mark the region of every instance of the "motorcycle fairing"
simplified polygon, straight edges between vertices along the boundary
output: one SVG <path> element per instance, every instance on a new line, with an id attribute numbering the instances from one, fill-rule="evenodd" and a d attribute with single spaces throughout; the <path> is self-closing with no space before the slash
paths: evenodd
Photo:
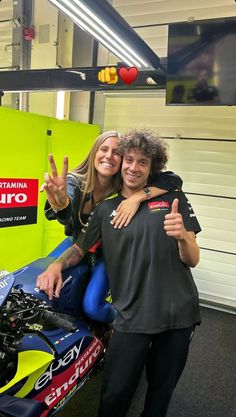
<path id="1" fill-rule="evenodd" d="M 33 379 L 37 379 L 38 375 L 44 372 L 44 371 L 53 360 L 54 356 L 47 352 L 40 351 L 34 350 L 35 351 L 30 350 L 26 351 L 18 352 L 18 359 L 17 370 L 15 375 L 4 387 L 0 388 L 0 393 L 3 393 L 23 379 L 30 376 L 32 373 Z M 20 390 L 15 396 L 24 396 L 23 394 L 19 395 Z"/>
<path id="2" fill-rule="evenodd" d="M 29 293 L 39 299 L 45 301 L 48 305 L 52 304 L 54 309 L 59 312 L 72 315 L 77 317 L 82 313 L 81 302 L 85 288 L 89 279 L 89 268 L 87 261 L 81 262 L 78 266 L 70 268 L 62 272 L 63 284 L 59 299 L 54 298 L 53 302 L 49 300 L 46 294 L 38 289 L 35 284 L 38 275 L 40 275 L 55 259 L 51 257 L 38 259 L 13 273 L 15 278 L 14 288 L 20 289 L 25 293 Z"/>
<path id="3" fill-rule="evenodd" d="M 23 292 L 32 294 L 34 296 L 39 299 L 47 302 L 47 304 L 51 304 L 46 294 L 38 289 L 36 286 L 36 282 L 37 276 L 43 272 L 54 260 L 54 258 L 41 258 L 21 268 L 14 272 L 15 281 L 14 286 L 15 288 L 23 290 Z"/>
<path id="4" fill-rule="evenodd" d="M 36 335 L 27 335 L 22 339 L 18 356 L 18 362 L 17 371 L 14 377 L 0 392 L 7 392 L 11 388 L 21 381 L 27 376 L 27 379 L 15 395 L 22 398 L 27 396 L 33 399 L 36 392 L 34 387 L 37 382 L 47 370 L 50 365 L 69 356 L 67 352 L 71 350 L 67 348 L 75 349 L 76 341 L 78 346 L 78 360 L 81 361 L 81 357 L 88 352 L 92 354 L 91 346 L 96 345 L 99 352 L 99 357 L 103 347 L 100 341 L 93 337 L 89 331 L 85 332 L 83 336 L 77 332 L 77 341 L 72 332 L 70 335 L 61 329 L 54 331 L 54 336 L 47 338 L 57 342 L 59 335 L 61 343 L 55 345 L 56 356 L 52 355 L 50 347 Z M 54 376 L 52 382 L 54 388 L 54 383 L 58 381 L 63 381 L 63 378 L 60 373 Z M 95 361 L 89 360 L 89 363 L 85 366 L 88 371 Z M 35 343 L 39 350 L 29 349 Z M 67 376 L 71 376 L 70 369 L 64 372 Z M 80 367 L 80 374 L 76 373 L 78 377 L 84 377 Z M 63 342 L 61 335 L 64 334 Z M 44 357 L 43 353 L 49 354 Z M 72 335 L 72 339 L 68 337 Z M 44 393 L 41 397 L 44 398 Z M 86 332 L 88 336 L 85 336 Z"/>
<path id="5" fill-rule="evenodd" d="M 90 278 L 90 269 L 86 260 L 83 260 L 80 264 L 74 267 L 69 268 L 62 272 L 63 283 L 59 298 L 54 297 L 53 302 L 53 308 L 60 313 L 69 314 L 73 316 L 78 317 L 83 313 L 82 305 L 82 301 L 85 289 Z"/>
<path id="6" fill-rule="evenodd" d="M 67 402 L 83 384 L 88 377 L 96 362 L 98 363 L 103 357 L 103 345 L 100 340 L 95 337 L 90 339 L 90 343 L 88 345 L 88 338 L 82 338 L 79 344 L 72 346 L 65 355 L 58 358 L 58 362 L 51 363 L 47 370 L 38 379 L 35 384 L 34 391 L 30 394 L 30 398 L 44 402 L 45 407 L 51 411 L 50 415 L 54 414 L 53 409 L 56 413 L 59 408 Z M 47 415 L 49 411 L 45 411 L 41 417 L 43 417 Z"/>
<path id="7" fill-rule="evenodd" d="M 45 337 L 53 348 L 57 353 L 59 355 L 64 352 L 68 348 L 74 344 L 78 343 L 82 338 L 86 338 L 88 340 L 88 344 L 90 342 L 92 337 L 93 337 L 90 331 L 85 323 L 79 320 L 75 320 L 75 324 L 78 329 L 74 332 L 73 333 L 62 329 L 59 329 L 47 331 L 41 331 L 41 332 Z"/>
<path id="8" fill-rule="evenodd" d="M 14 276 L 13 274 L 9 274 L 0 278 L 0 307 L 3 305 L 14 283 Z"/>
<path id="9" fill-rule="evenodd" d="M 105 349 L 103 338 L 103 333 L 101 333 L 102 341 L 94 336 L 84 320 L 84 314 L 81 308 L 81 303 L 90 274 L 90 269 L 85 258 L 78 266 L 63 272 L 63 286 L 59 299 L 54 298 L 53 303 L 49 301 L 47 295 L 37 289 L 35 285 L 36 278 L 54 259 L 50 253 L 50 257 L 39 259 L 14 272 L 7 281 L 13 288 L 12 292 L 14 295 L 14 287 L 26 294 L 31 294 L 38 299 L 53 307 L 57 312 L 74 317 L 73 322 L 78 329 L 73 333 L 62 329 L 51 330 L 43 330 L 42 326 L 47 325 L 42 315 L 42 321 L 37 324 L 33 322 L 28 331 L 34 330 L 36 334 L 28 333 L 23 336 L 17 348 L 17 360 L 15 364 L 17 368 L 15 375 L 5 386 L 0 389 L 0 411 L 1 409 L 1 398 L 5 398 L 9 394 L 16 399 L 24 401 L 40 401 L 43 410 L 38 414 L 30 413 L 25 415 L 23 410 L 12 416 L 31 417 L 52 417 L 80 388 L 87 380 L 99 364 L 103 362 Z M 0 288 L 0 307 L 2 298 L 5 300 L 10 291 L 5 283 Z M 49 329 L 53 322 L 49 322 Z M 106 344 L 106 336 L 104 339 Z"/>
<path id="10" fill-rule="evenodd" d="M 8 414 L 6 415 L 11 415 L 11 417 L 38 417 L 41 415 L 43 408 L 41 403 L 37 401 L 28 399 L 21 398 L 17 398 L 9 395 L 1 395 L 0 398 L 0 412 Z"/>
<path id="11" fill-rule="evenodd" d="M 81 321 L 77 320 L 74 324 L 79 328 L 74 332 L 69 332 L 63 329 L 59 329 L 44 331 L 40 331 L 39 335 L 33 334 L 25 335 L 22 339 L 18 349 L 19 352 L 29 350 L 41 350 L 52 354 L 52 350 L 54 351 L 56 356 L 59 356 L 67 350 L 68 348 L 77 343 L 83 338 L 84 338 L 90 343 L 93 337 L 87 326 Z M 40 333 L 44 335 L 44 340 L 40 337 Z"/>
<path id="12" fill-rule="evenodd" d="M 40 335 L 35 334 L 31 333 L 33 334 L 28 334 L 23 337 L 18 347 L 18 352 L 27 351 L 32 351 L 36 350 L 38 351 L 42 351 L 53 354 L 53 350 L 49 343 L 48 341 L 48 343 L 40 337 Z"/>

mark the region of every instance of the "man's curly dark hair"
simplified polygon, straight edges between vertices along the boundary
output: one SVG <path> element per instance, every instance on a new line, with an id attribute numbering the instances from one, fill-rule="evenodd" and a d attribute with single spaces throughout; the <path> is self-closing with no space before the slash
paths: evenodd
<path id="1" fill-rule="evenodd" d="M 164 169 L 166 164 L 168 160 L 168 146 L 166 142 L 162 139 L 153 131 L 149 129 L 145 128 L 134 128 L 129 130 L 121 136 L 121 139 L 119 145 L 119 150 L 122 156 L 124 157 L 125 151 L 133 149 L 140 151 L 145 155 L 152 159 L 152 163 L 151 170 L 151 174 L 157 174 Z"/>

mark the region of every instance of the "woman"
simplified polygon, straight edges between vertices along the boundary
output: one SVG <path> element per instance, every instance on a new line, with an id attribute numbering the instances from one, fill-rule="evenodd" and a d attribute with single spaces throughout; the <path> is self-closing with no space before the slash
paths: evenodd
<path id="1" fill-rule="evenodd" d="M 120 170 L 121 158 L 118 148 L 120 134 L 115 131 L 108 131 L 99 135 L 85 160 L 70 173 L 68 175 L 68 157 L 64 158 L 63 166 L 61 175 L 59 177 L 53 157 L 49 154 L 49 160 L 51 168 L 51 175 L 45 174 L 45 182 L 41 188 L 41 191 L 45 190 L 48 198 L 45 209 L 45 215 L 49 220 L 56 219 L 61 223 L 65 225 L 65 234 L 73 237 L 73 242 L 77 239 L 79 232 L 88 219 L 90 213 L 95 205 L 104 199 L 119 191 L 121 182 Z M 116 209 L 116 215 L 111 223 L 116 227 L 120 227 L 127 226 L 136 212 L 141 202 L 149 198 L 180 188 L 182 184 L 182 180 L 177 176 L 170 172 L 162 173 L 152 180 L 151 184 L 144 191 L 140 191 L 130 198 L 122 202 Z M 103 301 L 107 290 L 107 279 L 103 262 L 100 260 L 95 267 L 93 264 L 93 273 L 91 277 L 83 299 L 83 308 L 88 316 L 98 321 L 107 322 L 113 321 L 115 316 L 109 305 Z M 53 297 L 54 285 L 53 279 L 45 283 L 43 290 L 47 293 L 50 299 Z M 57 283 L 55 290 L 55 296 L 58 298 L 62 283 Z M 97 250 L 97 257 L 101 257 L 101 253 Z M 94 261 L 94 253 L 92 258 Z"/>

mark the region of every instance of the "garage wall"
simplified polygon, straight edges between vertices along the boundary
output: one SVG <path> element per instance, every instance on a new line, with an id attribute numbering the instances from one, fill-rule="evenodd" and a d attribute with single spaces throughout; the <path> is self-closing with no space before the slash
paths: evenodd
<path id="1" fill-rule="evenodd" d="M 170 152 L 168 168 L 176 172 L 183 178 L 184 184 L 183 189 L 193 205 L 203 230 L 198 237 L 198 242 L 201 248 L 201 260 L 197 268 L 192 271 L 199 291 L 200 297 L 205 302 L 232 309 L 236 308 L 236 193 L 236 107 L 219 106 L 215 107 L 180 107 L 165 107 L 165 91 L 160 91 L 156 93 L 110 93 L 106 94 L 105 117 L 104 124 L 106 129 L 114 128 L 123 131 L 129 127 L 143 126 L 152 128 L 168 141 Z M 162 1 L 147 1 L 144 5 L 142 0 L 114 0 L 113 5 L 128 21 L 154 50 L 161 57 L 167 57 L 167 45 L 168 27 L 167 23 L 194 19 L 202 19 L 236 15 L 236 3 L 230 0 L 184 1 L 178 2 L 174 0 Z"/>
<path id="2" fill-rule="evenodd" d="M 183 0 L 179 1 L 173 0 L 148 0 L 144 3 L 143 0 L 113 0 L 112 2 L 113 6 L 128 22 L 132 27 L 141 26 L 147 26 L 161 24 L 167 24 L 171 22 L 185 21 L 188 19 L 196 19 L 211 18 L 232 16 L 236 14 L 236 8 L 234 0 Z"/>

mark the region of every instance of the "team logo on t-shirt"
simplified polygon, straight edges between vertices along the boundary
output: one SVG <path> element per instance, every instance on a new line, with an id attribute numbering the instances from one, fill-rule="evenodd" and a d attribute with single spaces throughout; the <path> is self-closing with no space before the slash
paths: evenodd
<path id="1" fill-rule="evenodd" d="M 167 201 L 155 201 L 153 202 L 148 202 L 148 208 L 151 212 L 162 211 L 164 210 L 165 211 L 169 209 L 170 207 L 170 203 Z"/>
<path id="2" fill-rule="evenodd" d="M 190 213 L 190 217 L 196 217 L 195 213 L 194 212 L 190 202 L 188 201 L 190 200 L 187 200 L 189 211 L 193 213 Z"/>
<path id="3" fill-rule="evenodd" d="M 109 216 L 110 217 L 113 219 L 109 222 L 112 224 L 114 223 L 112 223 L 114 218 L 117 214 L 116 210 L 113 210 Z"/>

